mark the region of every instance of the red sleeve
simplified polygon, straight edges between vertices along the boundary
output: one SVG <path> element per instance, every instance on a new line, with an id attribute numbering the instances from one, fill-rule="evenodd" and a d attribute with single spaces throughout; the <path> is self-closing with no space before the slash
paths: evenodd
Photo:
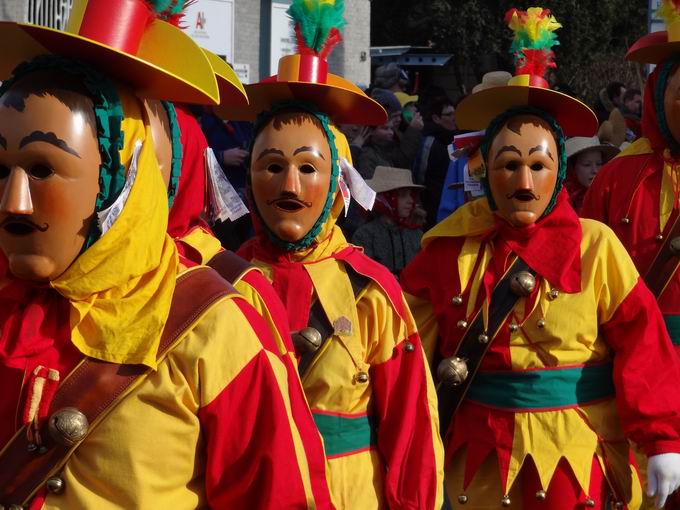
<path id="1" fill-rule="evenodd" d="M 680 452 L 680 392 L 677 387 L 680 382 L 680 365 L 669 338 L 660 312 L 653 296 L 639 278 L 637 284 L 619 306 L 611 319 L 602 328 L 606 341 L 614 350 L 614 377 L 617 404 L 624 430 L 627 436 L 639 445 L 648 456 L 668 452 Z"/>
<path id="2" fill-rule="evenodd" d="M 434 509 L 438 486 L 437 462 L 434 448 L 436 439 L 434 435 L 438 423 L 433 423 L 428 398 L 428 388 L 433 392 L 433 386 L 426 383 L 426 366 L 418 335 L 414 335 L 397 345 L 388 361 L 371 367 L 371 376 L 374 386 L 375 410 L 378 426 L 378 448 L 386 464 L 385 491 L 388 509 L 397 510 L 402 509 L 417 510 Z M 412 353 L 405 350 L 406 341 L 414 346 Z M 436 396 L 429 395 L 431 401 L 436 402 Z"/>
<path id="3" fill-rule="evenodd" d="M 333 508 L 326 475 L 326 460 L 322 441 L 308 405 L 298 374 L 297 365 L 294 361 L 294 351 L 288 327 L 287 316 L 285 309 L 274 289 L 259 271 L 250 271 L 242 278 L 256 290 L 264 302 L 277 329 L 288 351 L 282 356 L 272 337 L 270 345 L 264 345 L 265 349 L 269 350 L 280 357 L 286 369 L 289 395 L 292 417 L 299 432 L 302 440 L 308 465 L 313 495 L 316 503 L 316 508 L 320 510 Z M 252 320 L 253 309 L 240 306 L 248 318 Z"/>
<path id="4" fill-rule="evenodd" d="M 433 240 L 415 256 L 402 272 L 400 276 L 400 282 L 403 290 L 407 293 L 432 302 L 436 308 L 442 290 L 450 294 L 454 286 L 456 294 L 460 293 L 457 263 L 458 257 L 462 248 L 465 238 L 442 237 Z"/>
<path id="5" fill-rule="evenodd" d="M 259 509 L 308 508 L 300 465 L 297 459 L 291 424 L 279 383 L 266 353 L 263 349 L 254 357 L 213 401 L 199 410 L 198 414 L 205 438 L 206 466 L 205 483 L 209 506 L 214 509 L 233 509 L 238 508 Z M 252 323 L 257 336 L 269 336 L 268 332 L 261 319 Z"/>

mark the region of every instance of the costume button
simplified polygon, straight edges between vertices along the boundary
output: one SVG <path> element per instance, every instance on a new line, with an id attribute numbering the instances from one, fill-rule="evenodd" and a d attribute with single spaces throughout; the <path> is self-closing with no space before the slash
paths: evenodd
<path id="1" fill-rule="evenodd" d="M 503 507 L 508 507 L 511 505 L 511 501 L 509 496 L 505 494 L 501 500 L 501 503 Z"/>
<path id="2" fill-rule="evenodd" d="M 537 323 L 538 328 L 544 328 L 546 323 L 544 319 L 543 320 L 542 318 L 538 320 Z"/>
<path id="3" fill-rule="evenodd" d="M 413 343 L 409 342 L 405 342 L 403 347 L 404 351 L 408 353 L 412 353 L 415 349 L 415 347 Z"/>
<path id="4" fill-rule="evenodd" d="M 361 371 L 356 376 L 356 381 L 360 383 L 366 383 L 369 381 L 369 377 L 368 373 Z"/>
<path id="5" fill-rule="evenodd" d="M 658 234 L 653 238 L 658 242 L 660 242 L 664 240 L 664 238 L 663 234 Z"/>
<path id="6" fill-rule="evenodd" d="M 536 492 L 535 496 L 538 501 L 545 501 L 546 497 L 546 493 L 544 490 L 540 490 Z"/>
<path id="7" fill-rule="evenodd" d="M 458 306 L 462 305 L 463 301 L 463 299 L 461 295 L 457 295 L 459 296 L 454 296 L 452 299 L 452 304 Z"/>
<path id="8" fill-rule="evenodd" d="M 630 218 L 626 217 L 624 217 L 621 219 L 621 223 L 626 225 L 629 224 L 630 224 Z"/>
<path id="9" fill-rule="evenodd" d="M 459 320 L 457 323 L 457 327 L 460 329 L 466 329 L 468 326 L 468 322 L 465 320 Z"/>
<path id="10" fill-rule="evenodd" d="M 462 494 L 460 495 L 459 495 L 457 499 L 459 504 L 461 504 L 462 505 L 467 503 L 468 499 L 466 495 Z"/>
<path id="11" fill-rule="evenodd" d="M 65 487 L 65 483 L 60 477 L 54 476 L 49 478 L 46 482 L 46 486 L 47 490 L 53 494 L 58 494 L 62 493 Z"/>

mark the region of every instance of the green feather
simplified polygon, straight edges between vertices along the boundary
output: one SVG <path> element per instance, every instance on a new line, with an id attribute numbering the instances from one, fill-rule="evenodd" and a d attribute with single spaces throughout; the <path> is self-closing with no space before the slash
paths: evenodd
<path id="1" fill-rule="evenodd" d="M 292 19 L 295 25 L 300 27 L 300 32 L 304 41 L 298 41 L 317 53 L 323 48 L 331 32 L 334 28 L 342 32 L 346 23 L 344 16 L 344 0 L 336 0 L 332 3 L 327 0 L 294 0 L 287 12 Z"/>
<path id="2" fill-rule="evenodd" d="M 164 13 L 169 14 L 178 14 L 182 12 L 187 2 L 184 0 L 146 0 L 148 5 L 155 13 L 160 14 Z"/>

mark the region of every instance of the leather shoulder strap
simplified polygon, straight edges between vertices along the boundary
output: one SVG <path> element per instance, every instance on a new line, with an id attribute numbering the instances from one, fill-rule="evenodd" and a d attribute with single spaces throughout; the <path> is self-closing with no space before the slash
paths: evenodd
<path id="1" fill-rule="evenodd" d="M 232 285 L 235 285 L 247 271 L 256 267 L 230 250 L 224 250 L 216 255 L 206 264 L 211 267 L 223 278 Z"/>
<path id="2" fill-rule="evenodd" d="M 88 432 L 152 371 L 148 367 L 141 365 L 123 365 L 106 362 L 87 357 L 69 374 L 57 390 L 50 408 L 51 421 L 55 412 L 68 407 L 75 408 L 85 415 L 90 426 Z M 12 505 L 26 505 L 30 499 L 43 485 L 48 478 L 56 473 L 86 436 L 72 445 L 65 441 L 58 442 L 43 430 L 44 448 L 37 449 L 29 443 L 25 428 L 21 428 L 0 453 L 0 508 Z M 236 291 L 214 271 L 208 268 L 197 268 L 178 277 L 168 319 L 162 334 L 158 355 L 159 361 L 173 348 L 186 329 L 206 310 L 219 299 Z"/>
<path id="3" fill-rule="evenodd" d="M 650 266 L 644 278 L 645 283 L 657 299 L 659 298 L 679 267 L 680 263 L 680 214 L 678 214 L 672 226 L 665 237 L 663 242 L 653 262 Z"/>
<path id="4" fill-rule="evenodd" d="M 490 301 L 488 324 L 488 331 L 484 326 L 483 314 L 479 311 L 459 343 L 455 355 L 451 359 L 459 358 L 467 367 L 467 375 L 460 384 L 452 385 L 440 380 L 437 389 L 439 408 L 441 438 L 445 439 L 452 420 L 467 392 L 492 341 L 516 304 L 520 297 L 511 290 L 511 281 L 521 272 L 534 273 L 523 260 L 518 257 L 493 290 Z"/>
<path id="5" fill-rule="evenodd" d="M 312 362 L 321 351 L 323 346 L 333 334 L 334 330 L 318 298 L 312 306 L 309 315 L 308 326 L 314 328 L 320 333 L 322 341 L 321 345 L 314 351 L 307 351 L 301 357 L 298 364 L 298 370 L 300 377 L 303 377 L 311 365 Z M 367 287 L 371 280 L 367 277 L 357 272 L 348 264 L 343 264 L 346 270 L 352 286 L 355 302 L 359 299 L 363 290 Z"/>

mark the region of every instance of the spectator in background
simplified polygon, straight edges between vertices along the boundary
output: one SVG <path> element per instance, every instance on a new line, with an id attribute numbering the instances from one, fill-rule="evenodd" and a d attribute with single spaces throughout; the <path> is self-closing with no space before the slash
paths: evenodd
<path id="1" fill-rule="evenodd" d="M 623 103 L 620 109 L 623 116 L 625 118 L 626 128 L 629 132 L 626 136 L 627 141 L 631 142 L 641 136 L 641 124 L 642 102 L 642 96 L 640 90 L 636 89 L 627 89 L 623 97 Z"/>
<path id="2" fill-rule="evenodd" d="M 409 77 L 407 72 L 395 63 L 390 63 L 385 65 L 381 66 L 376 69 L 373 84 L 375 88 L 385 89 L 394 93 L 402 106 L 413 101 L 417 101 L 417 96 L 412 96 L 407 93 L 409 81 Z"/>
<path id="3" fill-rule="evenodd" d="M 385 266 L 397 277 L 401 271 L 418 252 L 423 232 L 410 220 L 418 202 L 418 194 L 423 187 L 413 183 L 411 169 L 377 166 L 373 178 L 366 182 L 377 194 L 374 210 L 374 218 L 357 230 L 352 238 L 352 243 L 362 247 L 368 256 Z"/>
<path id="4" fill-rule="evenodd" d="M 246 169 L 245 162 L 252 137 L 252 124 L 245 122 L 223 120 L 214 114 L 211 108 L 205 108 L 200 118 L 201 127 L 213 151 L 225 174 L 244 202 L 248 203 L 246 195 Z M 215 234 L 225 248 L 235 251 L 248 239 L 254 235 L 250 215 L 246 215 L 233 222 L 219 222 L 212 227 Z"/>
<path id="5" fill-rule="evenodd" d="M 426 229 L 431 228 L 435 223 L 441 195 L 450 160 L 448 153 L 448 146 L 453 142 L 453 138 L 456 134 L 455 109 L 453 102 L 446 96 L 440 96 L 433 99 L 426 107 L 426 118 L 423 131 L 423 137 L 418 156 L 413 166 L 414 170 L 414 181 L 418 184 L 424 184 L 423 205 L 427 214 Z"/>
<path id="6" fill-rule="evenodd" d="M 382 105 L 388 113 L 390 119 L 383 125 L 372 128 L 369 138 L 364 145 L 359 159 L 356 165 L 357 169 L 365 179 L 371 179 L 377 166 L 382 166 L 405 168 L 411 168 L 419 147 L 423 123 L 421 115 L 417 112 L 413 114 L 413 118 L 404 131 L 398 129 L 402 121 L 402 112 L 401 105 L 392 91 L 377 88 L 372 91 L 371 97 Z"/>
<path id="7" fill-rule="evenodd" d="M 596 175 L 602 166 L 620 152 L 619 147 L 601 142 L 598 136 L 592 137 L 572 137 L 566 141 L 567 165 L 567 174 L 564 185 L 569 195 L 570 202 L 575 211 L 579 213 L 586 193 Z"/>
<path id="8" fill-rule="evenodd" d="M 597 101 L 594 106 L 594 111 L 600 123 L 601 123 L 608 119 L 611 112 L 616 108 L 620 109 L 623 105 L 623 97 L 626 91 L 624 84 L 620 82 L 611 82 L 607 87 L 600 90 Z"/>

